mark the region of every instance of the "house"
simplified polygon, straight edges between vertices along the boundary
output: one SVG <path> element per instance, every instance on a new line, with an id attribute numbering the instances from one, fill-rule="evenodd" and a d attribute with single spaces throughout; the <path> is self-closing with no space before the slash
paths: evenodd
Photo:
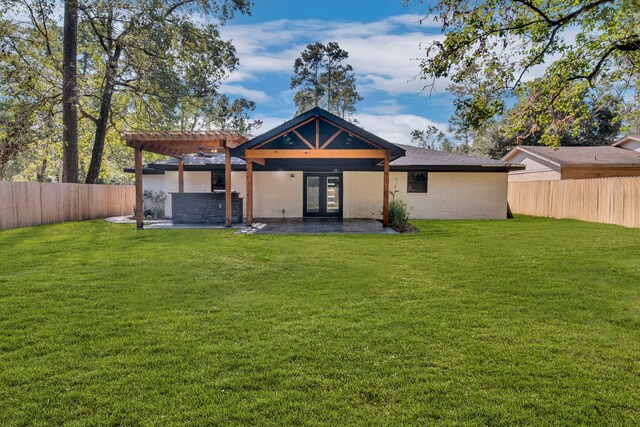
<path id="1" fill-rule="evenodd" d="M 216 219 L 233 204 L 225 219 L 244 217 L 249 225 L 256 218 L 299 218 L 318 217 L 387 219 L 389 198 L 394 197 L 407 201 L 412 219 L 504 219 L 507 215 L 507 184 L 509 171 L 524 167 L 502 161 L 442 152 L 389 142 L 320 108 L 314 108 L 251 140 L 228 143 L 235 135 L 228 134 L 215 140 L 212 134 L 208 143 L 202 135 L 137 132 L 124 134 L 123 138 L 128 145 L 136 149 L 136 168 L 140 181 L 140 189 L 168 192 L 165 211 L 169 217 L 182 216 L 185 210 L 200 211 L 197 215 L 216 210 Z M 174 159 L 141 165 L 142 149 L 172 155 Z M 184 155 L 189 148 L 200 154 Z M 188 144 L 189 137 L 199 139 Z"/>
<path id="2" fill-rule="evenodd" d="M 640 176 L 640 137 L 634 136 L 628 136 L 610 146 L 566 147 L 553 148 L 545 146 L 517 146 L 501 159 L 506 162 L 512 162 L 525 165 L 525 170 L 512 170 L 509 174 L 509 181 L 526 181 L 576 179 L 629 176 Z"/>
<path id="3" fill-rule="evenodd" d="M 637 152 L 640 152 L 640 136 L 636 135 L 627 135 L 612 145 L 612 146 L 629 150 Z"/>

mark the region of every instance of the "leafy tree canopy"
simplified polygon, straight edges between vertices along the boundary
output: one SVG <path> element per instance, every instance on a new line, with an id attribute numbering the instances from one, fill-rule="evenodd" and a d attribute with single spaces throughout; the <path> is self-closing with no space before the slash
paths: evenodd
<path id="1" fill-rule="evenodd" d="M 201 129 L 213 127 L 231 127 L 242 132 L 248 132 L 259 123 L 249 121 L 247 112 L 255 108 L 253 102 L 241 99 L 233 100 L 219 93 L 220 84 L 239 63 L 232 43 L 221 38 L 218 28 L 237 13 L 248 13 L 252 0 L 174 0 L 170 1 L 78 0 L 78 28 L 77 101 L 79 112 L 79 134 L 80 166 L 87 182 L 121 180 L 121 167 L 130 162 L 131 153 L 121 145 L 117 131 L 128 129 Z M 55 180 L 59 163 L 61 136 L 62 53 L 61 0 L 0 0 L 0 100 L 6 108 L 0 116 L 0 173 L 10 174 L 16 171 L 39 170 L 43 165 L 32 154 L 39 151 L 49 153 L 45 166 L 49 179 Z M 33 160 L 39 163 L 36 168 L 23 167 Z M 42 151 L 40 146 L 52 147 Z"/>
<path id="2" fill-rule="evenodd" d="M 294 63 L 294 75 L 291 79 L 291 89 L 299 89 L 294 96 L 294 101 L 297 107 L 297 115 L 313 108 L 319 106 L 343 118 L 348 118 L 356 112 L 356 104 L 363 99 L 357 92 L 355 75 L 352 66 L 343 63 L 349 56 L 348 52 L 340 48 L 338 43 L 332 42 L 325 44 L 317 42 L 308 45 Z"/>
<path id="3" fill-rule="evenodd" d="M 478 130 L 500 116 L 517 100 L 518 106 L 509 115 L 507 134 L 520 142 L 535 135 L 541 143 L 554 146 L 560 144 L 567 134 L 577 135 L 601 111 L 612 111 L 617 120 L 624 119 L 627 127 L 634 126 L 637 121 L 637 86 L 640 43 L 637 22 L 640 12 L 640 3 L 635 0 L 445 0 L 433 1 L 421 0 L 427 7 L 427 11 L 441 26 L 445 38 L 428 46 L 422 66 L 423 76 L 428 79 L 450 79 L 453 85 L 464 85 L 464 90 L 456 94 L 456 116 L 466 130 Z M 541 78 L 533 78 L 536 74 L 542 73 Z M 591 97 L 593 102 L 582 102 Z"/>

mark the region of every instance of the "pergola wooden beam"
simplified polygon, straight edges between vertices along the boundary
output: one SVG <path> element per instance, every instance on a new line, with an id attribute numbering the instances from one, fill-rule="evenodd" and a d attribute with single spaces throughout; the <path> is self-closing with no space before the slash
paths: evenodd
<path id="1" fill-rule="evenodd" d="M 231 183 L 231 161 L 230 148 L 225 146 L 225 227 L 231 227 L 232 223 L 232 206 Z"/>
<path id="2" fill-rule="evenodd" d="M 142 183 L 143 185 L 142 176 L 142 148 L 135 148 L 135 173 L 136 179 L 135 183 L 136 199 L 136 225 L 138 229 L 143 228 L 143 190 Z"/>
<path id="3" fill-rule="evenodd" d="M 178 160 L 178 172 L 179 192 L 182 193 L 184 192 L 184 161 L 181 157 Z"/>
<path id="4" fill-rule="evenodd" d="M 390 167 L 389 150 L 385 150 L 385 154 L 383 170 L 383 224 L 386 228 L 389 224 L 389 183 Z"/>
<path id="5" fill-rule="evenodd" d="M 253 214 L 253 161 L 247 158 L 246 165 L 246 221 L 246 226 L 252 226 Z"/>

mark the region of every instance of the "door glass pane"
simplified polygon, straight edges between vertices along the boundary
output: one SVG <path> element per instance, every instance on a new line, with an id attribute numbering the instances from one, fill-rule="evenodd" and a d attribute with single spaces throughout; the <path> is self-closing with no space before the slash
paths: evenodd
<path id="1" fill-rule="evenodd" d="M 337 176 L 327 176 L 326 207 L 326 212 L 331 213 L 340 212 L 340 178 Z"/>
<path id="2" fill-rule="evenodd" d="M 306 196 L 306 206 L 307 212 L 314 213 L 319 212 L 320 204 L 320 176 L 308 176 L 306 180 L 306 186 L 307 191 Z"/>

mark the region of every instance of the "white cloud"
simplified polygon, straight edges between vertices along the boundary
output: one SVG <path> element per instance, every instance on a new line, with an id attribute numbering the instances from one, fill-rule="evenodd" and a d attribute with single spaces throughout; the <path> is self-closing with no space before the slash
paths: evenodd
<path id="1" fill-rule="evenodd" d="M 438 123 L 421 116 L 410 114 L 373 114 L 364 113 L 355 115 L 360 125 L 368 131 L 393 143 L 406 144 L 411 144 L 410 132 L 415 129 L 424 129 L 428 126 L 433 125 L 444 131 L 447 129 L 447 125 L 442 123 Z"/>
<path id="2" fill-rule="evenodd" d="M 361 82 L 360 86 L 364 92 L 371 91 L 380 91 L 390 94 L 411 93 L 416 94 L 421 92 L 425 82 L 415 78 L 420 73 L 420 59 L 425 55 L 420 46 L 443 38 L 434 32 L 437 25 L 428 17 L 420 25 L 420 20 L 426 17 L 419 15 L 406 14 L 386 18 L 375 22 L 367 23 L 348 21 L 295 20 L 280 20 L 254 24 L 229 25 L 222 28 L 223 37 L 232 39 L 240 59 L 238 71 L 231 76 L 231 81 L 237 82 L 250 79 L 260 73 L 292 73 L 293 63 L 307 44 L 316 41 L 326 42 L 335 41 L 350 54 L 348 62 L 352 65 Z M 446 82 L 437 82 L 440 89 L 446 88 Z"/>
<path id="3" fill-rule="evenodd" d="M 255 120 L 258 119 L 262 121 L 263 123 L 261 127 L 253 132 L 253 136 L 257 136 L 267 132 L 274 128 L 291 119 L 293 115 L 288 117 L 280 116 L 267 116 L 257 115 L 251 119 Z"/>
<path id="4" fill-rule="evenodd" d="M 257 102 L 264 102 L 268 101 L 272 98 L 263 91 L 259 90 L 249 89 L 241 85 L 222 84 L 220 88 L 220 92 L 227 95 L 234 95 L 246 98 L 249 100 Z"/>

